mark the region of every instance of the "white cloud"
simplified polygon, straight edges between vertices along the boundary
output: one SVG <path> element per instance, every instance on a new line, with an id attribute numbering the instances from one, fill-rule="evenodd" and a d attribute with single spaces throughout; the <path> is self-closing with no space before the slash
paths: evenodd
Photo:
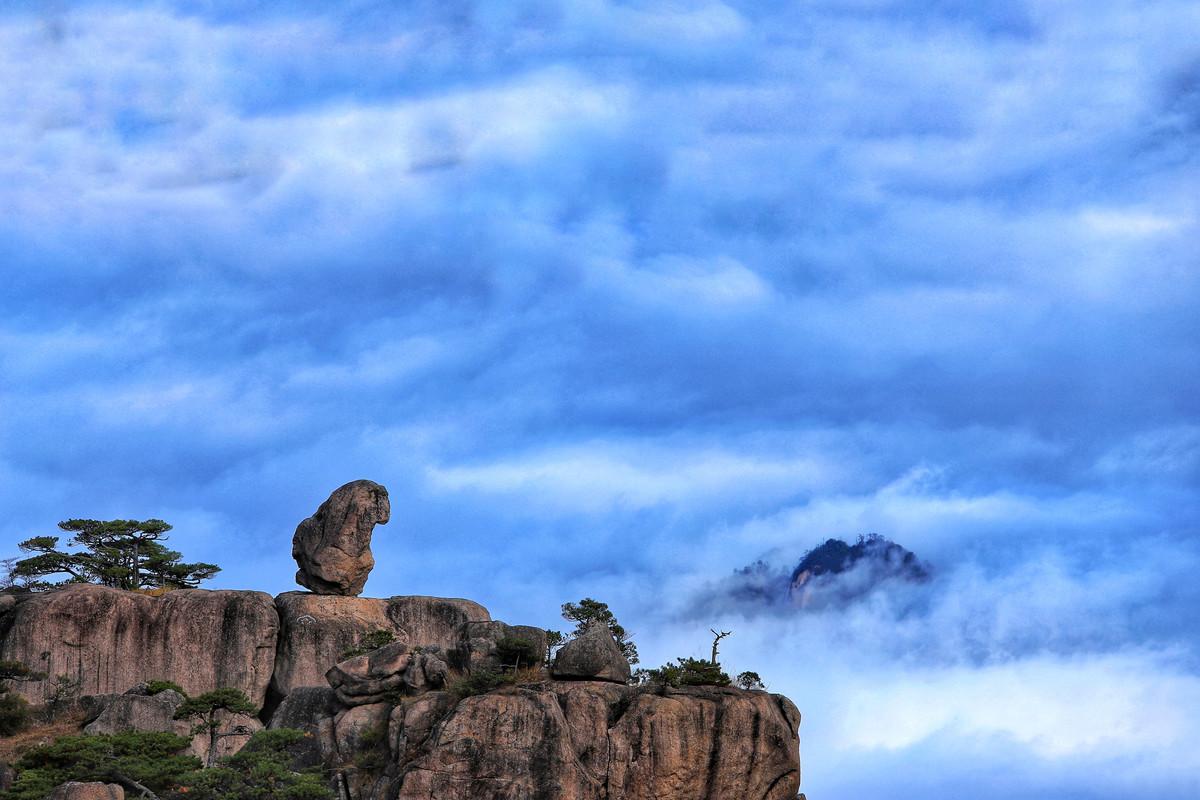
<path id="1" fill-rule="evenodd" d="M 593 513 L 617 509 L 635 509 L 664 504 L 690 504 L 696 506 L 806 492 L 835 480 L 840 470 L 819 458 L 770 456 L 709 446 L 598 442 L 585 443 L 546 450 L 479 465 L 454 465 L 430 467 L 427 474 L 433 486 L 443 491 L 467 491 L 520 496 L 534 505 L 559 511 Z"/>

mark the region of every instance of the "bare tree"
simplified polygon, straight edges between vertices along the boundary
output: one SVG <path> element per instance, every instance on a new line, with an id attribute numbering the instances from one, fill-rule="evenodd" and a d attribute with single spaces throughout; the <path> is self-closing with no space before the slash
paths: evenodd
<path id="1" fill-rule="evenodd" d="M 718 632 L 714 629 L 710 629 L 714 636 L 712 648 L 711 662 L 714 666 L 718 664 L 718 648 L 720 640 L 730 635 L 733 632 L 725 631 Z"/>

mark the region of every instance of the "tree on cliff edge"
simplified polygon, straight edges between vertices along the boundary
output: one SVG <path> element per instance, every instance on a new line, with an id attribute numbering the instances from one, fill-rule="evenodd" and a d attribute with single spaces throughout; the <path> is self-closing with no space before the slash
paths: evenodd
<path id="1" fill-rule="evenodd" d="M 165 588 L 192 588 L 216 574 L 221 568 L 209 563 L 183 563 L 181 553 L 168 549 L 162 544 L 172 526 L 161 520 L 108 520 L 71 519 L 59 523 L 60 530 L 73 534 L 67 545 L 83 548 L 74 552 L 59 549 L 59 536 L 37 536 L 19 543 L 19 549 L 33 556 L 16 561 L 10 572 L 13 578 L 44 587 L 55 583 L 42 579 L 53 576 L 65 576 L 61 583 L 93 583 L 124 589 Z"/>
<path id="2" fill-rule="evenodd" d="M 576 622 L 576 627 L 570 636 L 575 637 L 583 635 L 594 621 L 608 627 L 626 659 L 631 665 L 639 662 L 637 649 L 632 639 L 632 635 L 621 626 L 606 603 L 590 598 L 584 598 L 578 603 L 564 603 L 561 608 L 563 618 Z"/>

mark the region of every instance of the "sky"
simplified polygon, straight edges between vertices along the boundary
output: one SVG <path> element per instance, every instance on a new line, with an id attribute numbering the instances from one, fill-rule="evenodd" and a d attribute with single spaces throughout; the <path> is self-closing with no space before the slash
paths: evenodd
<path id="1" fill-rule="evenodd" d="M 296 524 L 343 482 L 369 477 L 390 489 L 393 521 L 376 531 L 369 595 L 470 596 L 506 621 L 564 628 L 558 605 L 587 595 L 607 601 L 636 639 L 646 666 L 708 651 L 710 626 L 734 631 L 721 647 L 729 670 L 752 669 L 800 706 L 804 790 L 812 800 L 864 800 L 909 793 L 932 798 L 1167 799 L 1200 797 L 1200 270 L 1200 5 L 1182 0 L 678 2 L 148 2 L 8 2 L 0 6 L 0 537 L 4 556 L 69 517 L 166 519 L 184 556 L 224 566 L 212 587 L 295 590 L 289 543 Z M 758 560 L 785 571 L 822 540 L 871 533 L 897 540 L 932 565 L 928 584 L 883 586 L 852 603 L 808 611 L 720 603 L 734 569 Z"/>

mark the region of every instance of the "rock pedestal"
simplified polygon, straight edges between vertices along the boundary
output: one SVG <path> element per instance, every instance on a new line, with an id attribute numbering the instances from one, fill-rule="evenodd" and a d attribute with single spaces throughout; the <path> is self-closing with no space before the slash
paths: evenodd
<path id="1" fill-rule="evenodd" d="M 358 480 L 346 484 L 334 491 L 312 516 L 302 521 L 297 528 L 293 540 L 293 555 L 299 566 L 296 582 L 318 594 L 356 596 L 360 594 L 374 565 L 374 559 L 370 547 L 373 530 L 376 524 L 386 524 L 390 517 L 390 504 L 386 488 L 369 480 Z"/>

